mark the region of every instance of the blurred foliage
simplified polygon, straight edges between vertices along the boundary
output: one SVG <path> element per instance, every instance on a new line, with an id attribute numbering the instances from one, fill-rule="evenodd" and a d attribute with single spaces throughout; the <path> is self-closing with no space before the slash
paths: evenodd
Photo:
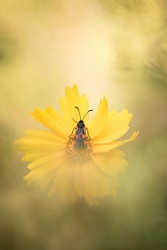
<path id="1" fill-rule="evenodd" d="M 7 36 L 6 32 L 0 31 L 0 65 L 1 65 L 9 63 L 14 57 L 15 52 L 16 54 L 16 42 L 9 36 Z"/>
<path id="2" fill-rule="evenodd" d="M 167 104 L 167 18 L 167 1 L 163 0 L 108 0 L 78 1 L 31 0 L 26 2 L 15 0 L 6 1 L 2 0 L 0 11 L 0 139 L 0 250 L 14 249 L 55 250 L 53 249 L 68 250 L 74 249 L 81 250 L 167 250 L 167 158 L 166 154 L 167 142 L 167 116 L 166 112 Z M 124 174 L 120 175 L 121 186 L 115 198 L 107 197 L 101 201 L 100 207 L 89 207 L 82 199 L 74 206 L 70 204 L 64 206 L 56 202 L 55 198 L 48 199 L 45 193 L 35 187 L 27 188 L 22 178 L 28 171 L 26 162 L 21 162 L 22 153 L 13 153 L 13 140 L 22 136 L 25 129 L 41 126 L 32 121 L 28 113 L 36 106 L 42 108 L 50 105 L 58 107 L 58 98 L 63 95 L 64 86 L 73 84 L 70 79 L 80 79 L 84 84 L 77 82 L 92 99 L 103 91 L 108 95 L 111 108 L 128 109 L 133 112 L 132 130 L 140 129 L 140 134 L 136 141 L 123 148 L 126 153 L 129 166 Z M 103 79 L 106 74 L 110 78 L 108 83 Z M 110 44 L 111 50 L 104 50 Z M 99 75 L 101 67 L 104 74 Z M 83 73 L 77 78 L 78 71 Z M 106 54 L 109 60 L 105 61 Z M 96 83 L 91 85 L 91 80 Z"/>
<path id="3" fill-rule="evenodd" d="M 147 2 L 145 0 L 141 0 L 140 2 L 136 0 L 104 0 L 100 0 L 101 3 L 104 4 L 107 10 L 112 12 L 112 14 L 121 14 L 122 11 L 134 12 L 138 15 L 141 11 L 142 13 L 144 8 L 147 4 Z"/>

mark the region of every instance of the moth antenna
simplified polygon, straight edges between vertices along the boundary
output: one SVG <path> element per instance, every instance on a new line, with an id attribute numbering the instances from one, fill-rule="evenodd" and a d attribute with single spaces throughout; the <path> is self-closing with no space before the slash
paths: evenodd
<path id="1" fill-rule="evenodd" d="M 76 121 L 72 118 L 74 121 L 74 122 L 79 123 Z"/>
<path id="2" fill-rule="evenodd" d="M 87 112 L 82 119 L 83 120 L 87 114 L 91 111 L 93 111 L 93 108 L 92 110 L 88 110 Z"/>
<path id="3" fill-rule="evenodd" d="M 80 119 L 81 121 L 81 117 L 79 108 L 76 106 L 74 107 L 77 108 L 79 113 Z"/>

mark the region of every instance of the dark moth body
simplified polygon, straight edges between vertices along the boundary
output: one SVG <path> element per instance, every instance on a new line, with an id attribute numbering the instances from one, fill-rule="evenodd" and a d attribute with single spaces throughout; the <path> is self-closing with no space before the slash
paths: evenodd
<path id="1" fill-rule="evenodd" d="M 80 111 L 78 107 L 74 107 L 77 108 L 79 113 L 80 119 L 80 121 L 78 122 L 73 119 L 77 124 L 76 128 L 74 128 L 70 136 L 70 138 L 73 133 L 74 129 L 76 129 L 76 132 L 73 138 L 74 138 L 74 149 L 77 150 L 85 150 L 87 147 L 87 141 L 89 141 L 91 139 L 89 135 L 88 130 L 85 126 L 84 122 L 83 121 L 84 117 L 91 111 L 93 110 L 88 110 L 88 111 L 84 116 L 81 120 L 81 118 Z M 86 131 L 87 129 L 87 133 L 86 135 Z"/>
<path id="2" fill-rule="evenodd" d="M 84 122 L 81 120 L 80 120 L 76 127 L 75 140 L 74 145 L 74 149 L 86 149 L 87 144 L 86 141 L 86 128 Z"/>

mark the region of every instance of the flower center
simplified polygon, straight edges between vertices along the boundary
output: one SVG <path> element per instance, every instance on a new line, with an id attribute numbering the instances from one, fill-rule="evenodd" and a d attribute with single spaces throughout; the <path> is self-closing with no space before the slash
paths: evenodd
<path id="1" fill-rule="evenodd" d="M 66 144 L 66 148 L 65 149 L 67 157 L 73 161 L 75 163 L 80 163 L 80 164 L 90 159 L 93 151 L 93 149 L 92 145 L 91 140 L 86 140 L 86 148 L 79 147 L 76 149 L 74 149 L 75 138 L 74 136 L 70 136 Z"/>

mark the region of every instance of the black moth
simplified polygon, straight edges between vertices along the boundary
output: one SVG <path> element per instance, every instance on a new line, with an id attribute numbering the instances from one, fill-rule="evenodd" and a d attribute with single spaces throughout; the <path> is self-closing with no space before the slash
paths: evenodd
<path id="1" fill-rule="evenodd" d="M 88 129 L 85 125 L 83 121 L 83 120 L 87 114 L 91 111 L 94 111 L 92 110 L 88 110 L 87 112 L 81 120 L 81 118 L 80 111 L 78 107 L 75 107 L 78 111 L 80 117 L 80 121 L 78 122 L 76 121 L 72 118 L 77 124 L 76 128 L 74 127 L 72 132 L 70 136 L 69 136 L 70 138 L 73 133 L 74 129 L 76 129 L 76 132 L 74 138 L 75 142 L 74 140 L 74 149 L 76 150 L 81 149 L 85 150 L 87 147 L 87 141 L 91 139 L 89 135 Z M 86 129 L 87 131 L 87 136 L 86 133 Z"/>

